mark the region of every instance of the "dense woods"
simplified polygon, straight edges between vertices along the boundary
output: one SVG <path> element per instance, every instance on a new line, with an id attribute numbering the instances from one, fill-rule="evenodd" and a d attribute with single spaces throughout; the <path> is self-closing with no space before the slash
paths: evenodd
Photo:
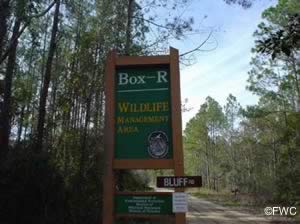
<path id="1" fill-rule="evenodd" d="M 142 1 L 104 0 L 78 1 L 57 0 L 0 0 L 0 77 L 1 81 L 0 158 L 0 223 L 101 223 L 103 158 L 104 94 L 104 82 L 103 77 L 105 60 L 109 51 L 114 49 L 121 55 L 144 55 L 166 53 L 169 38 L 182 39 L 185 33 L 192 30 L 193 19 L 176 16 L 175 9 L 186 4 L 187 0 L 161 1 Z M 121 178 L 128 178 L 123 188 L 138 187 L 145 187 L 143 182 L 129 173 L 123 173 Z M 162 23 L 157 22 L 155 11 L 166 7 L 173 13 Z"/>
<path id="2" fill-rule="evenodd" d="M 182 7 L 189 0 L 151 0 L 145 1 L 101 0 L 75 1 L 63 0 L 0 0 L 0 104 L 1 108 L 0 125 L 0 223 L 101 223 L 103 155 L 104 102 L 105 102 L 103 77 L 105 60 L 108 53 L 112 48 L 122 55 L 147 55 L 167 53 L 170 38 L 183 39 L 186 33 L 193 30 L 193 19 L 176 15 L 176 8 Z M 202 105 L 198 113 L 188 124 L 184 132 L 186 155 L 188 161 L 187 173 L 201 174 L 205 182 L 205 186 L 216 190 L 237 187 L 246 192 L 271 193 L 270 197 L 280 202 L 299 203 L 299 172 L 300 126 L 299 17 L 300 6 L 297 0 L 291 1 L 281 0 L 277 6 L 264 12 L 265 23 L 261 24 L 255 34 L 256 42 L 252 64 L 253 69 L 249 73 L 249 90 L 260 96 L 260 103 L 253 107 L 241 108 L 234 96 L 230 96 L 224 109 L 213 99 L 208 97 L 206 103 Z M 127 188 L 134 186 L 143 187 L 148 180 L 141 181 L 142 177 L 123 174 L 129 181 L 122 187 Z M 163 24 L 156 21 L 157 15 L 153 12 L 166 7 L 172 14 Z M 251 1 L 236 1 L 226 0 L 227 3 L 238 3 L 246 8 L 251 6 Z"/>
<path id="3" fill-rule="evenodd" d="M 282 0 L 275 6 L 263 11 L 264 22 L 259 25 L 257 30 L 254 34 L 255 43 L 248 81 L 248 90 L 260 97 L 257 105 L 245 108 L 241 107 L 235 96 L 229 95 L 225 106 L 222 108 L 219 103 L 212 98 L 208 96 L 195 116 L 188 122 L 184 133 L 185 139 L 186 161 L 192 161 L 186 163 L 188 172 L 204 176 L 205 187 L 218 191 L 226 189 L 230 191 L 238 189 L 239 191 L 254 194 L 258 202 L 273 202 L 292 205 L 299 205 L 300 193 L 300 110 L 299 106 L 300 98 L 300 71 L 299 50 L 300 6 L 299 1 L 290 1 Z"/>

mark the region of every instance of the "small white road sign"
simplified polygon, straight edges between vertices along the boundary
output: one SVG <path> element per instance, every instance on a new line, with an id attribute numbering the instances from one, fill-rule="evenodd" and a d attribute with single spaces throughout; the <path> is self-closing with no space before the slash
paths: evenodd
<path id="1" fill-rule="evenodd" d="M 173 213 L 184 213 L 188 212 L 187 195 L 186 193 L 180 192 L 174 192 L 172 195 Z"/>

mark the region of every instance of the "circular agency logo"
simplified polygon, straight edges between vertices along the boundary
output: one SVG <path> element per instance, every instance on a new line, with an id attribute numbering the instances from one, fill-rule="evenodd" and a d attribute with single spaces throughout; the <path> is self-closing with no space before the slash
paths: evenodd
<path id="1" fill-rule="evenodd" d="M 163 158 L 167 155 L 169 147 L 168 146 L 168 139 L 166 134 L 162 131 L 155 131 L 148 135 L 148 152 L 151 157 L 158 159 Z"/>

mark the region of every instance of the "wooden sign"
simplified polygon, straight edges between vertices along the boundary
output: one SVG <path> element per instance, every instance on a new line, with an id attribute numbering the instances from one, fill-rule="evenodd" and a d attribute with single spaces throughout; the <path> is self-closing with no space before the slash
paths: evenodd
<path id="1" fill-rule="evenodd" d="M 116 91 L 116 106 L 115 111 L 116 115 L 115 142 L 115 159 L 170 159 L 173 155 L 172 143 L 171 120 L 170 78 L 169 66 L 138 66 L 127 68 L 126 66 L 117 68 L 116 73 L 115 87 Z"/>
<path id="2" fill-rule="evenodd" d="M 184 170 L 182 144 L 181 110 L 180 91 L 179 64 L 178 50 L 170 48 L 170 55 L 150 56 L 119 56 L 113 51 L 108 55 L 105 71 L 105 129 L 104 133 L 105 163 L 103 202 L 103 223 L 108 224 L 118 223 L 122 218 L 143 218 L 151 220 L 163 217 L 170 219 L 174 218 L 176 224 L 186 224 L 185 213 L 172 213 L 172 195 L 168 192 L 118 192 L 115 183 L 115 171 L 122 169 L 173 169 L 176 176 L 184 176 Z M 175 192 L 183 192 L 184 188 L 176 188 Z"/>
<path id="3" fill-rule="evenodd" d="M 142 195 L 144 194 L 138 195 L 140 194 L 130 195 L 122 194 L 116 196 L 116 202 L 115 211 L 117 215 L 136 214 L 136 215 L 140 214 L 155 215 L 171 215 L 172 213 L 172 194 L 156 194 Z"/>
<path id="4" fill-rule="evenodd" d="M 162 177 L 157 177 L 157 187 L 162 188 L 183 188 L 190 187 L 188 188 L 195 187 L 201 187 L 202 185 L 202 177 L 200 176 L 160 176 Z"/>

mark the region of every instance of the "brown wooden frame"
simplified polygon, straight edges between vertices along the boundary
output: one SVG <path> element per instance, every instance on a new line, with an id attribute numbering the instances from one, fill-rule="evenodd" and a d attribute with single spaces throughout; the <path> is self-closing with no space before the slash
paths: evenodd
<path id="1" fill-rule="evenodd" d="M 174 160 L 172 159 L 161 159 L 157 160 L 153 159 L 145 159 L 139 160 L 131 159 L 133 160 L 126 159 L 118 160 L 120 159 L 115 159 L 113 162 L 113 168 L 116 169 L 174 169 Z"/>
<path id="2" fill-rule="evenodd" d="M 159 64 L 162 65 L 167 64 L 165 65 L 170 64 L 170 57 L 167 55 L 163 55 L 159 56 L 121 56 L 117 57 L 116 64 L 116 66 L 121 66 L 138 65 L 155 65 Z"/>
<path id="3" fill-rule="evenodd" d="M 105 105 L 105 120 L 104 143 L 106 158 L 104 180 L 103 205 L 103 224 L 113 224 L 115 218 L 134 217 L 157 219 L 159 216 L 141 215 L 114 215 L 114 194 L 141 194 L 141 192 L 116 192 L 115 179 L 114 170 L 121 169 L 174 169 L 175 176 L 184 176 L 183 152 L 182 141 L 181 109 L 180 88 L 179 63 L 179 57 L 178 50 L 174 48 L 170 48 L 170 55 L 154 56 L 117 56 L 115 51 L 110 52 L 107 59 L 105 71 L 105 96 L 106 100 Z M 171 105 L 172 114 L 171 112 L 172 127 L 173 159 L 149 159 L 136 160 L 114 159 L 115 135 L 115 107 L 115 81 L 114 76 L 117 66 L 133 66 L 136 65 L 170 65 L 170 71 Z M 175 213 L 175 224 L 185 224 L 186 220 L 185 213 Z M 170 194 L 170 192 L 145 192 L 142 194 Z M 176 188 L 175 192 L 183 192 L 184 188 Z"/>
<path id="4" fill-rule="evenodd" d="M 170 195 L 173 193 L 171 192 L 129 192 L 123 191 L 125 192 L 116 192 L 116 195 L 144 195 L 142 196 L 151 195 Z"/>
<path id="5" fill-rule="evenodd" d="M 114 223 L 114 205 L 115 183 L 115 176 L 113 170 L 112 160 L 114 157 L 114 151 L 115 135 L 114 137 L 115 127 L 114 121 L 115 113 L 114 105 L 115 101 L 115 93 L 114 89 L 115 83 L 114 77 L 115 69 L 116 51 L 111 51 L 108 56 L 106 63 L 105 72 L 105 107 L 105 124 L 104 137 L 105 159 L 104 177 L 103 202 L 103 208 L 102 213 L 103 219 L 103 223 L 112 224 Z"/>
<path id="6" fill-rule="evenodd" d="M 174 168 L 174 172 L 175 176 L 184 176 L 184 163 L 183 156 L 182 135 L 182 131 L 181 108 L 181 103 L 180 86 L 179 63 L 179 55 L 178 50 L 174 48 L 170 48 L 170 69 L 171 79 L 170 77 L 171 83 L 171 96 L 172 118 L 172 128 L 173 150 Z M 186 213 L 175 213 L 175 224 L 186 224 Z M 184 188 L 176 188 L 174 192 L 184 192 Z"/>

